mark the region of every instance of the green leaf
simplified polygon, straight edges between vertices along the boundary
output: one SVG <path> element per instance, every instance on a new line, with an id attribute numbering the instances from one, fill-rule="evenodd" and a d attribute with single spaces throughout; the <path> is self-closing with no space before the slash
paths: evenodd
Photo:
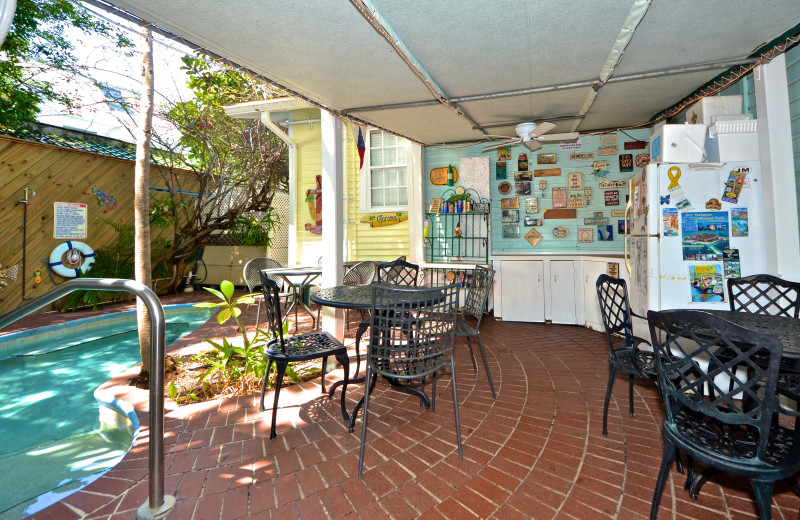
<path id="1" fill-rule="evenodd" d="M 200 303 L 193 304 L 193 307 L 200 308 L 216 308 L 221 306 L 225 304 L 220 303 L 206 302 L 202 302 Z"/>
<path id="2" fill-rule="evenodd" d="M 177 396 L 178 391 L 174 381 L 171 381 L 169 385 L 168 386 L 168 396 L 172 399 L 174 400 Z"/>
<path id="3" fill-rule="evenodd" d="M 220 283 L 220 288 L 225 297 L 226 300 L 230 300 L 232 298 L 234 291 L 234 284 L 227 280 L 223 280 L 221 284 Z"/>
<path id="4" fill-rule="evenodd" d="M 241 315 L 242 311 L 241 309 L 237 307 L 233 307 L 231 310 L 232 313 L 235 318 L 237 318 Z"/>
<path id="5" fill-rule="evenodd" d="M 217 317 L 218 323 L 220 324 L 224 324 L 231 316 L 231 309 L 222 309 L 219 313 Z"/>
<path id="6" fill-rule="evenodd" d="M 203 287 L 205 290 L 213 294 L 219 298 L 223 300 L 227 300 L 226 299 L 222 293 L 212 288 L 207 287 Z"/>
<path id="7" fill-rule="evenodd" d="M 290 365 L 287 365 L 285 372 L 293 381 L 297 382 L 299 381 L 299 377 L 293 368 L 290 363 Z"/>

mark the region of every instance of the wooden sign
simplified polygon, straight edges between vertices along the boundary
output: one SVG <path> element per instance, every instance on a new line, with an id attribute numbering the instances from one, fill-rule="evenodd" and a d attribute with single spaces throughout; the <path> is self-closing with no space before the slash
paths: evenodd
<path id="1" fill-rule="evenodd" d="M 541 153 L 537 155 L 537 164 L 557 164 L 557 153 Z"/>
<path id="2" fill-rule="evenodd" d="M 381 227 L 399 223 L 408 220 L 408 212 L 398 212 L 396 213 L 383 213 L 366 215 L 360 218 L 360 223 L 368 223 L 372 227 Z"/>
<path id="3" fill-rule="evenodd" d="M 611 216 L 614 217 L 624 217 L 625 215 L 625 210 L 612 210 L 611 212 Z"/>
<path id="4" fill-rule="evenodd" d="M 619 263 L 615 262 L 610 262 L 608 263 L 607 264 L 607 272 L 608 276 L 615 277 L 615 278 L 619 277 Z"/>
<path id="5" fill-rule="evenodd" d="M 500 198 L 501 205 L 501 209 L 515 209 L 519 208 L 519 199 L 516 197 L 509 198 Z"/>
<path id="6" fill-rule="evenodd" d="M 618 154 L 618 145 L 608 145 L 606 146 L 599 146 L 597 150 L 598 156 L 605 156 L 614 155 Z"/>
<path id="7" fill-rule="evenodd" d="M 650 154 L 646 153 L 640 153 L 642 154 L 637 154 L 635 158 L 635 163 L 637 167 L 643 167 L 650 163 Z"/>
<path id="8" fill-rule="evenodd" d="M 582 190 L 583 186 L 582 181 L 582 172 L 573 172 L 567 174 L 568 182 L 567 189 L 571 191 L 578 191 Z"/>
<path id="9" fill-rule="evenodd" d="M 539 177 L 560 176 L 561 174 L 561 168 L 552 168 L 550 169 L 540 169 L 534 170 L 534 177 Z"/>
<path id="10" fill-rule="evenodd" d="M 432 213 L 437 213 L 441 211 L 441 207 L 443 200 L 442 198 L 432 198 L 429 212 Z"/>
<path id="11" fill-rule="evenodd" d="M 580 208 L 584 207 L 584 200 L 582 192 L 569 192 L 568 195 L 568 207 L 573 208 Z"/>
<path id="12" fill-rule="evenodd" d="M 545 209 L 544 214 L 544 219 L 556 219 L 577 218 L 577 210 L 573 208 L 568 209 Z"/>
<path id="13" fill-rule="evenodd" d="M 645 141 L 633 141 L 631 142 L 625 142 L 624 145 L 624 149 L 627 150 L 632 150 L 643 149 L 647 148 L 649 142 Z"/>
<path id="14" fill-rule="evenodd" d="M 600 135 L 600 144 L 605 145 L 610 145 L 618 143 L 618 133 L 608 133 Z"/>
<path id="15" fill-rule="evenodd" d="M 603 225 L 608 224 L 608 218 L 606 217 L 585 217 L 584 220 L 584 225 Z"/>
<path id="16" fill-rule="evenodd" d="M 591 152 L 589 153 L 581 153 L 571 154 L 570 157 L 571 160 L 594 159 L 595 157 L 595 153 Z"/>
<path id="17" fill-rule="evenodd" d="M 534 228 L 531 228 L 529 232 L 525 234 L 524 238 L 532 245 L 530 246 L 535 246 L 542 239 L 542 235 Z"/>
<path id="18" fill-rule="evenodd" d="M 567 202 L 566 187 L 553 187 L 552 190 L 552 207 L 556 209 L 561 208 L 567 208 Z"/>
<path id="19" fill-rule="evenodd" d="M 437 185 L 447 185 L 447 173 L 448 167 L 440 167 L 430 170 L 430 180 L 432 184 Z M 458 169 L 454 166 L 452 167 L 454 174 L 454 182 L 458 182 Z"/>
<path id="20" fill-rule="evenodd" d="M 604 192 L 605 202 L 605 206 L 615 206 L 619 205 L 619 190 L 608 190 Z"/>
<path id="21" fill-rule="evenodd" d="M 599 188 L 603 189 L 616 188 L 622 188 L 627 187 L 629 181 L 621 180 L 612 180 L 608 181 L 599 181 Z"/>
<path id="22" fill-rule="evenodd" d="M 531 197 L 525 199 L 525 205 L 526 213 L 531 214 L 539 213 L 539 202 L 538 198 Z"/>
<path id="23" fill-rule="evenodd" d="M 589 243 L 593 242 L 594 230 L 593 228 L 578 228 L 578 243 Z"/>
<path id="24" fill-rule="evenodd" d="M 620 154 L 619 157 L 619 164 L 620 172 L 629 172 L 633 171 L 633 154 Z"/>

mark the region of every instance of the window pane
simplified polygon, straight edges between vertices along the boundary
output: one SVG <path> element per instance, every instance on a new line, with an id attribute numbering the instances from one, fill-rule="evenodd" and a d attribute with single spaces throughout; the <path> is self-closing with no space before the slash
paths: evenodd
<path id="1" fill-rule="evenodd" d="M 397 137 L 393 135 L 389 134 L 384 134 L 383 145 L 385 147 L 397 146 Z"/>
<path id="2" fill-rule="evenodd" d="M 396 206 L 398 203 L 398 197 L 397 192 L 398 192 L 397 188 L 387 188 L 385 191 L 385 201 L 387 206 Z"/>
<path id="3" fill-rule="evenodd" d="M 383 145 L 383 131 L 378 131 L 372 130 L 374 131 L 370 131 L 370 148 L 381 148 Z"/>
<path id="4" fill-rule="evenodd" d="M 408 204 L 408 196 L 407 189 L 404 185 L 404 187 L 398 188 L 398 205 L 403 206 L 407 206 Z"/>
<path id="5" fill-rule="evenodd" d="M 372 205 L 377 207 L 381 207 L 385 206 L 384 197 L 384 191 L 381 189 L 371 189 L 372 199 Z"/>
<path id="6" fill-rule="evenodd" d="M 407 164 L 407 160 L 406 151 L 405 147 L 398 147 L 397 152 L 397 165 L 404 166 Z"/>
<path id="7" fill-rule="evenodd" d="M 372 172 L 372 180 L 371 184 L 372 188 L 381 188 L 386 186 L 385 174 L 384 170 L 376 170 Z"/>
<path id="8" fill-rule="evenodd" d="M 370 148 L 370 166 L 383 166 L 384 164 L 383 155 L 384 153 L 382 149 L 374 149 Z"/>

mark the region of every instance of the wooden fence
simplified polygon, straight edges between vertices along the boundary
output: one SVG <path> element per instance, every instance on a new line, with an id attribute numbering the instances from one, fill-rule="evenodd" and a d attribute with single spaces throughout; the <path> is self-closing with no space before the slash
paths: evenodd
<path id="1" fill-rule="evenodd" d="M 113 228 L 100 222 L 104 219 L 121 224 L 133 224 L 133 198 L 134 162 L 41 143 L 0 136 L 0 255 L 0 286 L 4 280 L 7 284 L 0 289 L 0 315 L 23 304 L 23 283 L 26 298 L 35 298 L 55 287 L 46 261 L 54 249 L 65 241 L 54 237 L 54 203 L 59 202 L 88 204 L 87 238 L 78 240 L 97 250 L 114 242 L 117 235 Z M 36 195 L 30 197 L 27 209 L 26 272 L 23 280 L 23 220 L 25 187 L 35 191 Z M 151 187 L 164 187 L 163 181 L 154 164 L 151 168 Z M 99 201 L 94 189 L 102 191 L 114 200 L 116 205 Z M 41 268 L 41 282 L 37 284 L 34 279 L 35 268 Z M 15 281 L 10 279 L 8 271 L 18 265 Z M 60 284 L 66 279 L 54 274 L 53 279 Z"/>

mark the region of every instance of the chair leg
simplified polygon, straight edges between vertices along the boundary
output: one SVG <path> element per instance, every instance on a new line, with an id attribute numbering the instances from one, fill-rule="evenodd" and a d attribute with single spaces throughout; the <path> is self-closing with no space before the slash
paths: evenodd
<path id="1" fill-rule="evenodd" d="M 774 481 L 769 480 L 749 479 L 753 488 L 761 520 L 771 520 L 771 501 L 773 490 Z"/>
<path id="2" fill-rule="evenodd" d="M 322 394 L 325 394 L 325 377 L 327 365 L 327 356 L 323 356 L 322 359 L 321 381 L 321 386 Z"/>
<path id="3" fill-rule="evenodd" d="M 657 481 L 651 505 L 650 520 L 657 520 L 658 507 L 660 502 L 664 484 L 671 464 L 674 457 L 674 446 L 671 441 L 670 441 L 665 438 L 663 441 L 663 452 L 661 464 Z"/>
<path id="4" fill-rule="evenodd" d="M 454 409 L 456 428 L 459 458 L 463 461 L 463 455 L 461 437 L 459 410 L 457 393 L 456 382 L 456 372 L 454 368 L 454 359 L 451 351 L 450 359 L 451 363 L 451 382 L 453 390 Z M 435 400 L 435 393 L 434 398 Z"/>
<path id="5" fill-rule="evenodd" d="M 263 412 L 265 410 L 264 401 L 266 389 L 270 371 L 273 363 L 271 359 L 267 359 L 267 367 L 262 384 L 260 400 L 259 410 Z"/>
<path id="6" fill-rule="evenodd" d="M 634 375 L 630 374 L 629 377 L 629 416 L 635 416 L 634 405 L 633 395 L 634 391 Z"/>
<path id="7" fill-rule="evenodd" d="M 344 377 L 342 385 L 341 398 L 341 409 L 343 418 L 345 421 L 349 421 L 350 417 L 346 409 L 346 398 L 345 400 L 347 386 L 349 378 L 349 358 L 346 349 L 345 351 L 336 355 L 337 361 L 342 364 L 344 372 Z"/>
<path id="8" fill-rule="evenodd" d="M 614 366 L 609 362 L 609 378 L 607 386 L 607 390 L 605 398 L 603 416 L 603 435 L 606 436 L 608 435 L 607 426 L 607 417 L 610 397 L 616 370 Z"/>
<path id="9" fill-rule="evenodd" d="M 431 411 L 435 413 L 436 386 L 437 375 L 435 371 L 432 375 L 431 390 Z M 424 403 L 421 398 L 421 403 L 419 404 L 423 405 Z M 424 378 L 423 380 L 423 386 L 424 384 Z M 424 390 L 424 385 L 423 388 Z"/>
<path id="10" fill-rule="evenodd" d="M 363 399 L 364 407 L 362 425 L 361 440 L 359 456 L 358 477 L 361 478 L 363 471 L 363 463 L 365 446 L 368 417 L 368 412 L 369 390 L 366 390 Z M 372 374 L 368 364 L 366 371 L 366 377 L 368 382 Z M 353 418 L 355 418 L 357 410 L 354 413 Z"/>
<path id="11" fill-rule="evenodd" d="M 473 366 L 473 370 L 477 373 L 477 366 L 476 361 L 471 343 L 471 338 L 470 336 L 466 336 L 468 348 Z"/>
<path id="12" fill-rule="evenodd" d="M 282 386 L 282 382 L 288 362 L 276 362 L 277 370 L 276 377 L 277 375 L 273 407 L 271 422 L 270 439 L 274 439 L 276 435 L 275 431 L 277 410 L 278 406 L 279 394 Z"/>
<path id="13" fill-rule="evenodd" d="M 350 419 L 349 432 L 353 432 L 359 409 L 363 406 L 364 402 L 364 398 L 362 398 L 357 404 L 352 415 Z M 372 379 L 370 382 L 365 375 L 365 380 L 369 383 L 365 385 L 365 396 L 373 391 L 377 381 L 377 374 L 372 374 Z"/>
<path id="14" fill-rule="evenodd" d="M 485 348 L 482 342 L 482 339 L 479 332 L 477 337 L 478 339 L 480 348 L 484 363 L 486 373 L 489 383 L 492 394 L 494 399 L 496 400 L 496 394 L 493 382 L 488 363 L 488 360 L 486 355 Z"/>

